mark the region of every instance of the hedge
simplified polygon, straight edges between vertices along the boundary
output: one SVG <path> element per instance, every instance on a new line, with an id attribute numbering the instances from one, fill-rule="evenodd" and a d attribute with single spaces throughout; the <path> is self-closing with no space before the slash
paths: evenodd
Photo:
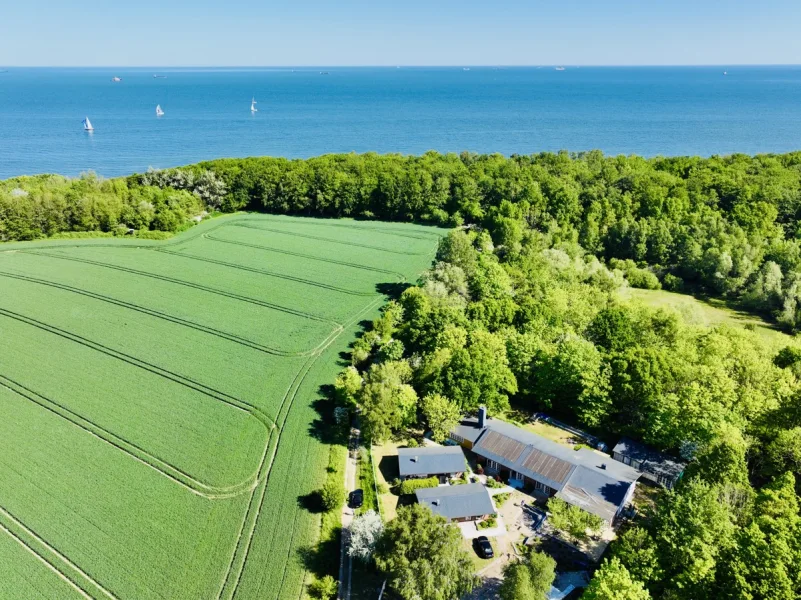
<path id="1" fill-rule="evenodd" d="M 408 479 L 402 482 L 399 487 L 399 494 L 404 495 L 413 494 L 417 489 L 438 487 L 439 483 L 439 480 L 436 476 L 424 479 Z"/>

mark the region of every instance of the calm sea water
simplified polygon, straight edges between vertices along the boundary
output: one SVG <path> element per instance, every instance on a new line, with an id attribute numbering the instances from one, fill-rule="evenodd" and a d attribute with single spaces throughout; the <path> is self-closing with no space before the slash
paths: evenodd
<path id="1" fill-rule="evenodd" d="M 446 68 L 152 69 L 12 69 L 0 75 L 0 178 L 48 171 L 74 175 L 89 169 L 110 176 L 222 157 L 261 155 L 305 157 L 332 152 L 364 151 L 418 153 L 428 150 L 515 153 L 599 148 L 605 152 L 657 155 L 783 152 L 801 148 L 801 67 L 730 67 L 726 76 L 721 68 L 551 68 Z M 91 135 L 82 131 L 81 120 L 88 115 L 96 129 Z M 259 112 L 251 115 L 250 100 L 255 96 Z M 167 114 L 156 119 L 155 105 L 160 104 Z"/>

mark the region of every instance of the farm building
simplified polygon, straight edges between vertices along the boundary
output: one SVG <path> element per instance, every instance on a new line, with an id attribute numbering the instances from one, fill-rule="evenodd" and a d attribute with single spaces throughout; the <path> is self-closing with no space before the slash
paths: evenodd
<path id="1" fill-rule="evenodd" d="M 468 484 L 419 489 L 415 492 L 418 503 L 428 506 L 434 513 L 456 522 L 481 520 L 494 513 L 495 509 L 488 491 L 481 483 Z"/>
<path id="2" fill-rule="evenodd" d="M 399 473 L 401 481 L 412 478 L 419 478 L 438 477 L 441 483 L 446 483 L 451 478 L 460 476 L 465 470 L 466 464 L 463 450 L 458 446 L 438 446 L 434 447 L 408 448 L 398 449 Z"/>
<path id="3" fill-rule="evenodd" d="M 630 501 L 640 474 L 636 469 L 618 462 L 599 452 L 585 448 L 575 450 L 505 422 L 487 418 L 486 412 L 482 407 L 478 417 L 464 420 L 451 433 L 452 439 L 471 448 L 488 473 L 500 475 L 508 479 L 510 486 L 531 487 L 538 494 L 558 497 L 569 503 L 598 516 L 610 524 Z"/>
<path id="4" fill-rule="evenodd" d="M 671 490 L 681 476 L 686 466 L 684 463 L 649 448 L 628 438 L 622 438 L 614 448 L 612 456 L 616 460 L 637 470 L 646 478 Z"/>

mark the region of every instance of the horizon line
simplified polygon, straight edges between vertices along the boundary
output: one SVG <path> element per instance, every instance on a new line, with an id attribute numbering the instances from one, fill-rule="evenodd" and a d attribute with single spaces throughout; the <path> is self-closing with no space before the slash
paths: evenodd
<path id="1" fill-rule="evenodd" d="M 468 63 L 438 64 L 346 64 L 329 65 L 323 64 L 247 65 L 182 65 L 178 64 L 174 65 L 127 65 L 123 64 L 93 65 L 25 65 L 0 64 L 1 68 L 12 69 L 60 68 L 71 69 L 83 68 L 88 69 L 123 68 L 154 69 L 288 69 L 307 68 L 311 69 L 324 68 L 332 69 L 337 68 L 462 68 L 530 68 L 563 66 L 569 68 L 671 68 L 680 67 L 693 68 L 716 67 L 799 67 L 801 63 L 789 63 L 687 63 L 665 64 L 592 64 L 572 63 L 510 64 L 490 63 L 472 64 Z"/>

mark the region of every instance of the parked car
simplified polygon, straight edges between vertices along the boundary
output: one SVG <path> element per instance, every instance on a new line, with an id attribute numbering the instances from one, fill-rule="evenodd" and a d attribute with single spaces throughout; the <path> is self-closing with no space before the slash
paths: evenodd
<path id="1" fill-rule="evenodd" d="M 490 559 L 494 557 L 494 552 L 491 544 L 489 540 L 486 536 L 480 536 L 474 539 L 474 546 L 475 550 L 479 557 L 486 559 Z"/>
<path id="2" fill-rule="evenodd" d="M 362 489 L 357 489 L 349 493 L 348 506 L 353 509 L 359 509 L 363 504 L 364 494 Z"/>

